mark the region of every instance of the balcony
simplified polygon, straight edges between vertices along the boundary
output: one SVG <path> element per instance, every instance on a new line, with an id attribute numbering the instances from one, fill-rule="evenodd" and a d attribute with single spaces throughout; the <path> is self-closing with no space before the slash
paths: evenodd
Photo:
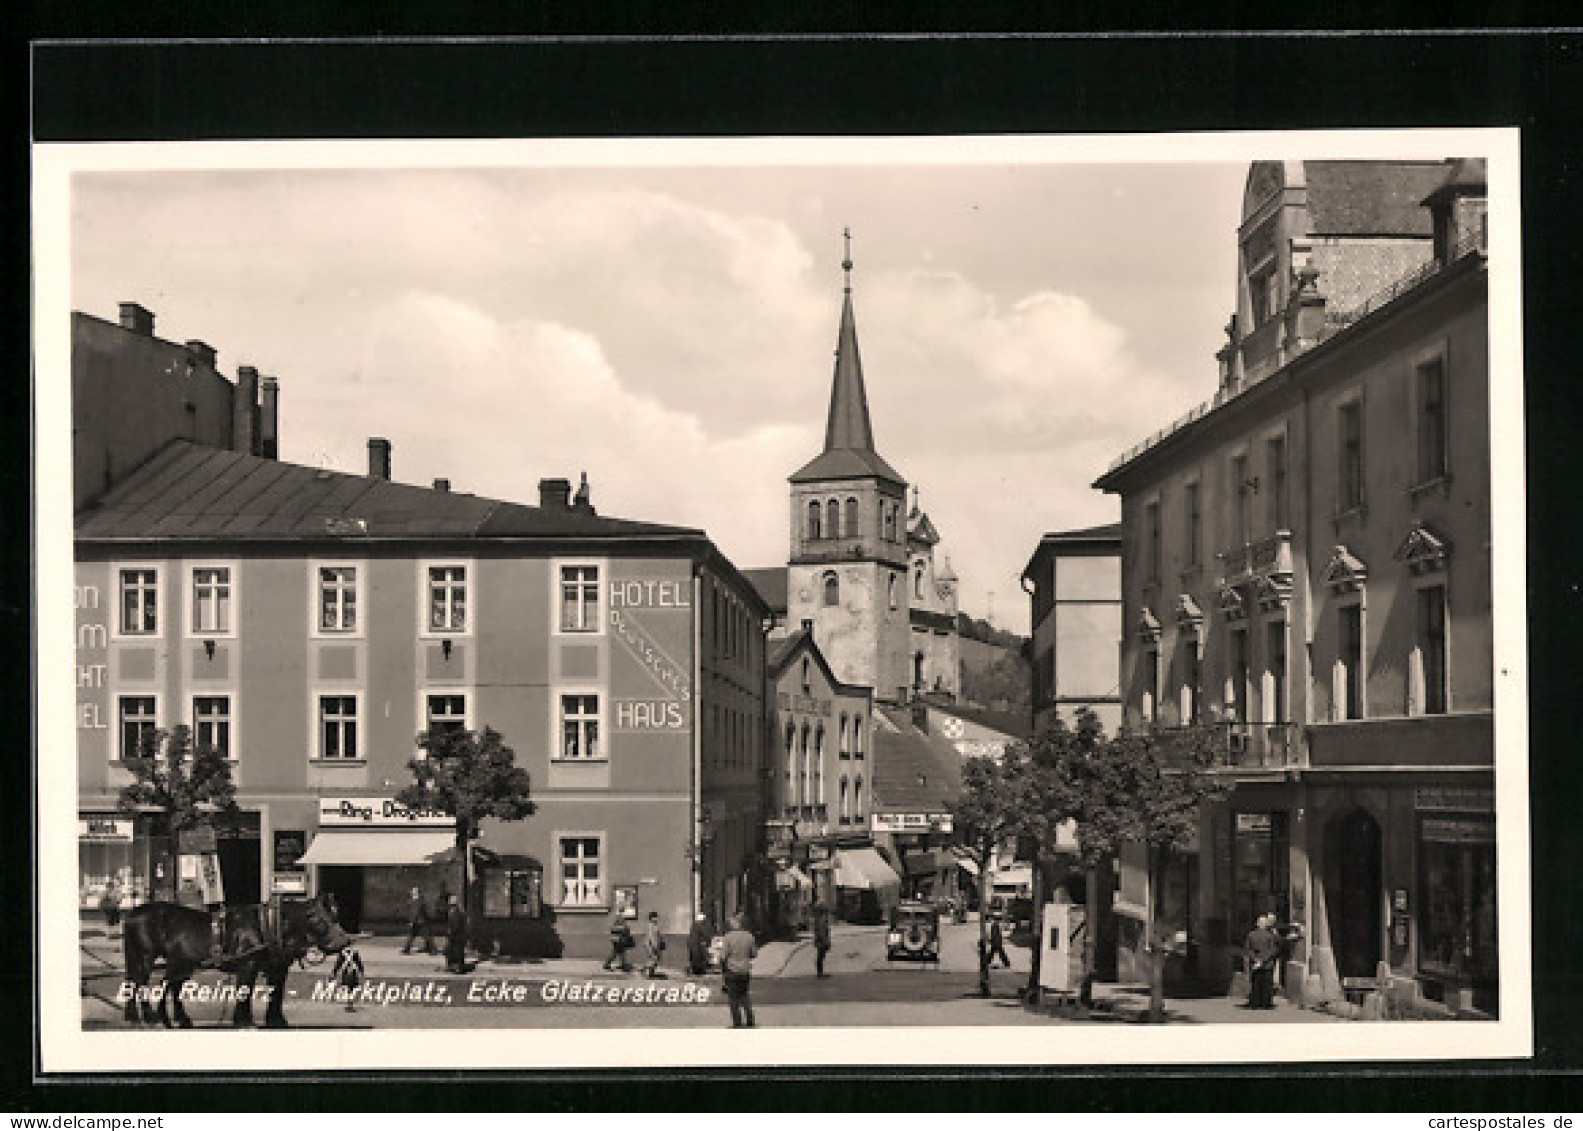
<path id="1" fill-rule="evenodd" d="M 1220 763 L 1224 768 L 1245 769 L 1281 769 L 1302 766 L 1305 762 L 1300 728 L 1294 723 L 1254 723 L 1233 721 L 1215 724 L 1224 737 Z"/>
<path id="2" fill-rule="evenodd" d="M 1289 585 L 1293 571 L 1291 546 L 1292 534 L 1287 530 L 1280 530 L 1270 536 L 1218 554 L 1222 565 L 1221 586 L 1236 586 L 1256 580 L 1267 580 L 1282 585 Z"/>

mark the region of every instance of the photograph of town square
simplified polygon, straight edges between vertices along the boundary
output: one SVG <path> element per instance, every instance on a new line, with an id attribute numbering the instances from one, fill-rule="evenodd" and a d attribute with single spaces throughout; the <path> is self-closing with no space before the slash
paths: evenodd
<path id="1" fill-rule="evenodd" d="M 1490 164 L 1479 151 L 1285 158 L 1302 139 L 1243 160 L 904 165 L 165 169 L 79 172 L 71 176 L 69 333 L 75 693 L 76 849 L 46 874 L 77 891 L 81 1029 L 158 1035 L 165 1027 L 334 1029 L 862 1027 L 1487 1023 L 1502 1019 L 1503 864 L 1497 852 L 1495 507 L 1492 404 L 1521 399 L 1491 380 Z"/>

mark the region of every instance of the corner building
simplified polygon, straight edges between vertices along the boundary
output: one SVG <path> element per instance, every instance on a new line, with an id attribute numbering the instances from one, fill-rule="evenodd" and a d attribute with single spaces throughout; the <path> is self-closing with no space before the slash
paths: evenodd
<path id="1" fill-rule="evenodd" d="M 1288 996 L 1323 1000 L 1372 990 L 1469 1014 L 1498 1011 L 1496 904 L 1487 285 L 1482 161 L 1258 162 L 1249 169 L 1239 241 L 1238 304 L 1220 360 L 1220 387 L 1211 400 L 1118 460 L 1095 484 L 1122 497 L 1122 683 L 1127 726 L 1218 726 L 1233 799 L 1205 816 L 1196 846 L 1150 891 L 1141 868 L 1123 867 L 1117 910 L 1138 920 L 1121 945 L 1136 947 L 1144 909 L 1189 933 L 1188 973 L 1212 982 L 1228 979 L 1255 915 L 1272 910 L 1297 933 L 1280 980 Z"/>

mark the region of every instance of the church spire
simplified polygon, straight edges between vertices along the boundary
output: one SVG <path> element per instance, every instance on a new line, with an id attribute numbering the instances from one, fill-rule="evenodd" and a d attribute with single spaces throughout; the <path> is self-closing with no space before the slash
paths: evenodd
<path id="1" fill-rule="evenodd" d="M 874 452 L 874 444 L 858 346 L 851 294 L 851 275 L 850 228 L 844 230 L 844 256 L 841 265 L 845 276 L 842 308 L 824 450 L 828 452 L 843 449 Z"/>

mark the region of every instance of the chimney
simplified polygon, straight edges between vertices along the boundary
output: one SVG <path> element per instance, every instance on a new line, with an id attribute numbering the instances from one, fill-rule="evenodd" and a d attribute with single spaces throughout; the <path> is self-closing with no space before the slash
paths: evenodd
<path id="1" fill-rule="evenodd" d="M 566 510 L 570 508 L 571 484 L 567 478 L 547 478 L 540 480 L 538 485 L 541 508 Z"/>
<path id="2" fill-rule="evenodd" d="M 591 501 L 591 493 L 586 471 L 580 475 L 580 484 L 574 497 L 572 505 L 574 510 L 591 515 L 596 513 Z"/>
<path id="3" fill-rule="evenodd" d="M 248 366 L 238 366 L 234 398 L 233 429 L 233 450 L 243 454 L 258 455 L 259 377 L 256 367 Z M 209 362 L 212 367 L 214 354 L 210 349 Z M 194 343 L 187 343 L 190 350 Z"/>
<path id="4" fill-rule="evenodd" d="M 121 302 L 119 306 L 121 328 L 145 336 L 153 336 L 154 314 L 136 302 Z"/>
<path id="5" fill-rule="evenodd" d="M 368 452 L 369 456 L 368 471 L 369 476 L 389 481 L 391 477 L 391 445 L 389 440 L 381 437 L 371 437 L 368 441 Z"/>
<path id="6" fill-rule="evenodd" d="M 262 380 L 262 393 L 259 430 L 259 456 L 269 459 L 278 459 L 278 382 L 273 376 L 263 376 Z"/>
<path id="7" fill-rule="evenodd" d="M 194 339 L 185 342 L 185 347 L 192 356 L 210 368 L 215 368 L 217 360 L 217 352 L 214 347 L 203 341 Z"/>
<path id="8" fill-rule="evenodd" d="M 435 478 L 432 484 L 433 490 L 441 492 L 449 492 L 451 489 L 451 481 L 447 478 Z"/>
<path id="9" fill-rule="evenodd" d="M 927 704 L 918 700 L 914 700 L 911 706 L 911 715 L 913 724 L 917 729 L 925 734 L 929 733 Z"/>

